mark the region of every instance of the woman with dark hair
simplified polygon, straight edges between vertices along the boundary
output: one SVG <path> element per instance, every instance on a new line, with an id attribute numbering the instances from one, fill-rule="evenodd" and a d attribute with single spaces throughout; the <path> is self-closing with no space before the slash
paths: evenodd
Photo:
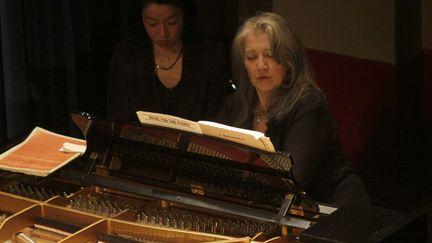
<path id="1" fill-rule="evenodd" d="M 135 112 L 140 110 L 163 113 L 194 120 L 209 119 L 219 111 L 222 103 L 229 91 L 229 64 L 226 51 L 221 43 L 203 40 L 197 30 L 197 8 L 194 1 L 188 0 L 143 0 L 141 6 L 141 16 L 145 34 L 132 39 L 121 40 L 117 45 L 112 57 L 107 94 L 107 118 L 119 120 L 136 120 Z"/>
<path id="2" fill-rule="evenodd" d="M 337 124 L 332 116 L 324 94 L 315 83 L 311 68 L 304 49 L 285 19 L 273 13 L 262 13 L 246 20 L 239 29 L 232 43 L 233 78 L 238 84 L 238 89 L 229 99 L 221 114 L 218 121 L 233 126 L 261 131 L 269 137 L 274 145 L 276 150 L 290 153 L 293 160 L 293 176 L 299 184 L 311 197 L 320 202 L 342 205 L 357 203 L 366 204 L 370 201 L 362 182 L 349 166 L 347 158 L 339 141 Z"/>

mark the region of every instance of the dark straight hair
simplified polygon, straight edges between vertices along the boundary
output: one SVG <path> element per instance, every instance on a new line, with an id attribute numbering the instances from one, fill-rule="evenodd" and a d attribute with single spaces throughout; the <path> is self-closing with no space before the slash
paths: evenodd
<path id="1" fill-rule="evenodd" d="M 139 11 L 139 19 L 142 24 L 142 11 L 147 5 L 151 4 L 166 5 L 170 5 L 177 8 L 183 12 L 184 27 L 182 35 L 183 40 L 188 41 L 197 41 L 201 40 L 202 34 L 199 29 L 198 18 L 198 8 L 195 0 L 141 0 L 141 3 Z M 144 28 L 141 23 L 141 28 L 139 32 L 138 36 L 147 40 L 150 40 Z"/>

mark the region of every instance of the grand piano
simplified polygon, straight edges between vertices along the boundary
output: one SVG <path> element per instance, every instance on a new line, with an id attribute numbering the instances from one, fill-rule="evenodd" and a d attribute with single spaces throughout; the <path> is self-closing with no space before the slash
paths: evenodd
<path id="1" fill-rule="evenodd" d="M 293 162 L 289 154 L 281 152 L 268 152 L 241 144 L 209 136 L 163 127 L 127 122 L 117 122 L 93 117 L 85 113 L 71 113 L 72 119 L 80 129 L 87 143 L 86 152 L 70 163 L 46 177 L 31 176 L 1 170 L 0 185 L 0 240 L 4 242 L 370 242 L 388 242 L 392 239 L 423 239 L 423 233 L 411 234 L 410 228 L 423 229 L 425 217 L 423 213 L 407 214 L 377 207 L 339 208 L 313 201 L 297 184 L 291 172 Z"/>

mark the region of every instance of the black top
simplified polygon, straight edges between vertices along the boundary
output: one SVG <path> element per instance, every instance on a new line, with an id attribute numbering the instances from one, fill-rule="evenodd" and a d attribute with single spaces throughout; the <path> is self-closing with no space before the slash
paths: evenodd
<path id="1" fill-rule="evenodd" d="M 365 187 L 360 179 L 349 166 L 349 162 L 344 150 L 339 141 L 339 137 L 337 125 L 333 118 L 325 97 L 320 91 L 312 89 L 295 104 L 292 110 L 285 115 L 280 121 L 272 120 L 268 121 L 266 134 L 271 140 L 276 150 L 288 152 L 292 155 L 293 163 L 293 173 L 296 180 L 301 187 L 316 201 L 336 205 L 359 204 L 369 204 L 369 199 Z M 226 106 L 222 112 L 219 121 L 229 123 L 237 111 L 231 110 Z M 252 111 L 250 117 L 243 128 L 249 129 L 253 129 Z"/>
<path id="2" fill-rule="evenodd" d="M 192 44 L 184 42 L 183 67 L 181 80 L 177 86 L 173 96 L 169 97 L 172 91 L 163 89 L 158 85 L 158 81 L 155 71 L 152 44 L 147 42 L 129 39 L 120 41 L 116 47 L 111 62 L 107 95 L 107 117 L 116 120 L 137 120 L 135 112 L 140 110 L 169 114 L 193 120 L 208 120 L 219 111 L 226 96 L 229 92 L 229 65 L 225 49 L 221 43 L 207 41 Z M 172 99 L 166 100 L 167 96 Z"/>
<path id="3" fill-rule="evenodd" d="M 157 82 L 157 93 L 160 100 L 162 109 L 162 113 L 167 114 L 173 115 L 177 115 L 178 113 L 178 106 L 179 100 L 181 101 L 184 93 L 185 92 L 181 91 L 188 87 L 187 86 L 182 84 L 186 83 L 185 82 L 180 80 L 178 84 L 174 87 L 170 89 L 170 88 L 165 87 L 159 80 L 156 74 Z"/>

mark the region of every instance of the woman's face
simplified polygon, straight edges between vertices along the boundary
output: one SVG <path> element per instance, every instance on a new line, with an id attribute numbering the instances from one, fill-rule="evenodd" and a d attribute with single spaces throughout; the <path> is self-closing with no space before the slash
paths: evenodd
<path id="1" fill-rule="evenodd" d="M 163 48 L 167 48 L 172 46 L 180 40 L 182 34 L 183 28 L 183 15 L 181 10 L 171 5 L 165 4 L 160 5 L 154 3 L 150 3 L 143 9 L 142 16 L 142 20 L 147 33 L 152 42 L 157 45 Z"/>
<path id="2" fill-rule="evenodd" d="M 251 82 L 259 95 L 269 95 L 277 89 L 279 88 L 286 74 L 286 68 L 274 59 L 268 35 L 264 33 L 257 33 L 251 32 L 246 37 L 244 43 L 244 62 Z"/>

